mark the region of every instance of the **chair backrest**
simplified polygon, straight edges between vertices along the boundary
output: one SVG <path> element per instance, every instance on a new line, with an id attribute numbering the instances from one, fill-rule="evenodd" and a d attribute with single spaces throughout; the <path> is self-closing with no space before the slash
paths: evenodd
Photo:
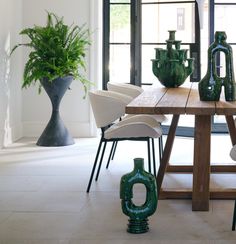
<path id="1" fill-rule="evenodd" d="M 100 128 L 104 127 L 110 124 L 121 117 L 125 114 L 125 108 L 128 103 L 132 101 L 133 98 L 116 92 L 102 90 L 98 90 L 96 91 L 91 91 L 89 92 L 89 96 L 96 123 L 97 127 Z"/>
<path id="2" fill-rule="evenodd" d="M 107 86 L 108 90 L 111 91 L 117 92 L 123 94 L 130 96 L 134 98 L 136 97 L 143 92 L 143 89 L 141 87 L 130 84 L 123 83 L 109 82 L 108 81 Z"/>

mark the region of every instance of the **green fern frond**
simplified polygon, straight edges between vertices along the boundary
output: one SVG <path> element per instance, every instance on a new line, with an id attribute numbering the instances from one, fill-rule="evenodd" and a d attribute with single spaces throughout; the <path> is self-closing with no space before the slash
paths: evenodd
<path id="1" fill-rule="evenodd" d="M 15 45 L 11 51 L 11 55 L 19 46 L 25 46 L 31 49 L 28 60 L 25 66 L 24 70 L 22 88 L 26 88 L 37 83 L 39 84 L 39 93 L 41 90 L 41 86 L 38 81 L 44 78 L 48 78 L 49 82 L 56 78 L 71 75 L 76 79 L 79 79 L 83 85 L 86 96 L 88 88 L 91 84 L 84 76 L 79 73 L 79 68 L 85 70 L 86 66 L 85 58 L 87 47 L 91 44 L 90 39 L 90 33 L 88 29 L 87 30 L 84 24 L 82 27 L 73 24 L 69 26 L 64 24 L 64 19 L 59 17 L 53 13 L 47 12 L 47 21 L 45 27 L 37 26 L 30 28 L 25 28 L 19 33 L 28 37 L 30 41 L 27 43 L 22 43 Z"/>

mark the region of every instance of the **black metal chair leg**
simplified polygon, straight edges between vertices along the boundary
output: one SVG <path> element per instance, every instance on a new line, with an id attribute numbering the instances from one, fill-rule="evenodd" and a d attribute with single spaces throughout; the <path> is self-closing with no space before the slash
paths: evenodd
<path id="1" fill-rule="evenodd" d="M 232 231 L 235 231 L 236 219 L 236 199 L 235 201 L 234 209 L 233 220 L 232 227 Z"/>
<path id="2" fill-rule="evenodd" d="M 164 151 L 163 138 L 163 134 L 160 138 L 161 142 L 161 150 L 162 156 Z"/>
<path id="3" fill-rule="evenodd" d="M 148 155 L 148 168 L 150 174 L 151 172 L 151 163 L 150 150 L 150 141 L 148 137 L 147 141 L 147 145 Z"/>
<path id="4" fill-rule="evenodd" d="M 153 173 L 155 177 L 156 175 L 156 164 L 155 155 L 155 151 L 154 138 L 151 138 L 152 143 L 152 147 L 153 161 Z"/>
<path id="5" fill-rule="evenodd" d="M 109 165 L 113 152 L 115 145 L 116 141 L 115 140 L 112 144 L 112 145 L 109 156 L 106 167 L 107 170 L 109 166 Z"/>
<path id="6" fill-rule="evenodd" d="M 159 142 L 159 162 L 161 162 L 161 160 L 163 153 L 163 137 L 161 136 L 158 138 Z"/>
<path id="7" fill-rule="evenodd" d="M 96 177 L 95 180 L 96 182 L 98 179 L 99 175 L 102 163 L 105 150 L 106 149 L 107 141 L 105 141 L 102 152 L 99 164 L 97 171 Z"/>
<path id="8" fill-rule="evenodd" d="M 91 185 L 95 170 L 96 166 L 100 151 L 102 144 L 102 139 L 101 137 L 99 144 L 96 155 L 93 166 L 90 177 L 86 192 L 89 193 Z"/>
<path id="9" fill-rule="evenodd" d="M 118 141 L 116 141 L 115 144 L 113 151 L 113 153 L 111 159 L 112 161 L 114 158 L 115 152 L 117 147 Z"/>

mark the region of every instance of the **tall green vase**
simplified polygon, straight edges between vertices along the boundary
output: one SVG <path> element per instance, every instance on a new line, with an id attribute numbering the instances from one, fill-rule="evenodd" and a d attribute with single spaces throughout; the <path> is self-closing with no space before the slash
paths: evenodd
<path id="1" fill-rule="evenodd" d="M 227 37 L 225 32 L 221 31 L 216 31 L 215 34 L 215 40 L 210 46 L 208 50 L 208 65 L 207 72 L 203 79 L 199 83 L 198 88 L 199 90 L 200 100 L 205 101 L 219 101 L 220 97 L 222 86 L 224 86 L 225 97 L 226 101 L 236 101 L 236 87 L 233 68 L 233 61 L 232 56 L 233 58 L 232 50 L 231 46 L 226 42 Z M 216 68 L 216 54 L 219 52 L 223 52 L 225 55 L 225 73 L 226 73 L 225 77 L 221 77 L 217 75 Z"/>
<path id="2" fill-rule="evenodd" d="M 157 193 L 156 178 L 150 173 L 144 170 L 144 162 L 143 158 L 134 158 L 134 167 L 133 171 L 123 176 L 122 176 L 120 184 L 120 194 L 122 210 L 124 214 L 130 217 L 127 231 L 135 234 L 144 233 L 149 230 L 148 223 L 148 217 L 152 215 L 156 211 L 157 205 Z M 140 206 L 136 206 L 132 201 L 133 195 L 133 186 L 138 183 L 144 185 L 146 189 L 146 199 L 144 204 Z"/>
<path id="3" fill-rule="evenodd" d="M 163 86 L 173 88 L 181 86 L 184 82 L 188 76 L 192 74 L 194 69 L 194 62 L 193 58 L 187 58 L 187 54 L 188 50 L 186 49 L 181 49 L 181 40 L 175 40 L 175 31 L 171 30 L 169 33 L 169 38 L 166 42 L 166 49 L 159 48 L 155 48 L 155 59 L 152 59 L 152 69 L 153 73 L 158 79 Z"/>

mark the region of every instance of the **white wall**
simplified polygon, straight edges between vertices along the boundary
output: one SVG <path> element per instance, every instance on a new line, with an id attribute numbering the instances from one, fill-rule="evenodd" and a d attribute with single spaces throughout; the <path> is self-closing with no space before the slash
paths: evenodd
<path id="1" fill-rule="evenodd" d="M 11 57 L 11 60 L 9 57 L 9 53 L 11 49 L 16 43 L 20 42 L 20 37 L 18 34 L 21 28 L 21 19 L 22 15 L 21 6 L 21 0 L 0 0 L 0 148 L 4 146 L 21 137 L 21 87 L 20 80 L 22 76 L 22 72 L 21 51 Z"/>
<path id="2" fill-rule="evenodd" d="M 54 12 L 60 16 L 64 16 L 65 20 L 69 24 L 74 23 L 79 25 L 86 24 L 92 32 L 92 43 L 87 56 L 88 56 L 86 77 L 96 84 L 94 88 L 96 89 L 97 85 L 101 88 L 101 17 L 102 13 L 101 4 L 102 0 L 39 0 L 0 0 L 0 148 L 7 145 L 23 136 L 39 136 L 43 130 L 50 116 L 51 110 L 51 106 L 48 97 L 44 92 L 40 95 L 37 94 L 37 87 L 32 87 L 26 90 L 21 91 L 21 83 L 24 63 L 27 57 L 27 50 L 23 48 L 19 48 L 9 59 L 9 52 L 14 45 L 21 42 L 21 37 L 19 33 L 22 28 L 33 26 L 35 24 L 44 24 L 46 19 L 46 10 Z M 96 136 L 96 130 L 88 99 L 83 100 L 83 90 L 79 81 L 74 81 L 71 86 L 72 90 L 68 91 L 63 99 L 61 106 L 61 115 L 63 120 L 71 133 L 75 137 Z"/>
<path id="3" fill-rule="evenodd" d="M 93 31 L 93 38 L 96 39 L 98 35 L 98 28 L 90 25 L 97 25 L 98 23 L 94 18 L 98 17 L 94 15 L 90 15 L 90 12 L 97 11 L 97 6 L 100 0 L 43 0 L 23 0 L 23 28 L 32 27 L 34 24 L 39 25 L 44 25 L 46 21 L 46 10 L 55 13 L 59 16 L 64 16 L 64 20 L 68 24 L 74 23 L 80 25 L 84 24 Z M 61 103 L 60 112 L 61 112 L 61 116 L 68 129 L 74 137 L 87 137 L 95 135 L 95 130 L 92 123 L 90 107 L 88 99 L 83 100 L 83 88 L 79 81 L 73 81 L 71 86 L 72 90 L 67 91 Z M 37 87 L 32 87 L 23 91 L 22 107 L 23 136 L 39 136 L 49 120 L 51 112 L 51 104 L 44 90 L 39 96 L 37 92 Z M 97 61 L 98 43 L 93 41 L 93 45 L 88 52 L 87 59 L 87 70 L 85 76 L 93 82 L 98 83 L 97 68 Z M 24 63 L 27 57 L 27 52 L 24 50 Z M 90 66 L 91 64 L 96 65 L 96 68 Z M 90 54 L 92 50 L 94 54 Z"/>

